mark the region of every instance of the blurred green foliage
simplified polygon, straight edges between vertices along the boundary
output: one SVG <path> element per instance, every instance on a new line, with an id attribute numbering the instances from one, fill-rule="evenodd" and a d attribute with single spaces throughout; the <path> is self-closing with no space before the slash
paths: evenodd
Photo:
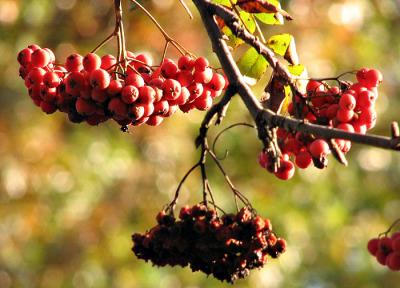
<path id="1" fill-rule="evenodd" d="M 114 21 L 111 1 L 41 0 L 0 0 L 0 287 L 161 287 L 165 288 L 230 287 L 204 275 L 179 268 L 157 268 L 137 260 L 131 252 L 131 232 L 142 232 L 155 224 L 154 216 L 171 198 L 180 179 L 198 157 L 193 144 L 203 113 L 197 112 L 186 115 L 178 113 L 159 127 L 140 127 L 123 134 L 113 123 L 93 127 L 71 124 L 60 112 L 48 117 L 31 103 L 23 83 L 18 76 L 17 51 L 32 43 L 54 49 L 59 60 L 74 52 L 87 53 L 112 31 Z M 236 282 L 235 287 L 398 287 L 400 275 L 380 266 L 366 251 L 367 240 L 385 230 L 400 214 L 400 156 L 396 153 L 355 145 L 349 155 L 350 166 L 345 168 L 331 160 L 329 168 L 323 171 L 312 169 L 297 171 L 294 180 L 284 183 L 258 167 L 256 160 L 261 147 L 253 131 L 237 128 L 224 136 L 217 146 L 219 154 L 229 148 L 229 157 L 223 162 L 236 184 L 253 202 L 259 213 L 271 219 L 277 233 L 288 239 L 289 249 L 279 260 L 272 261 L 262 270 L 254 271 L 248 279 Z M 332 76 L 364 66 L 376 67 L 384 73 L 385 81 L 381 87 L 377 107 L 379 118 L 373 133 L 388 134 L 390 120 L 399 120 L 400 56 L 400 8 L 398 1 L 348 0 L 337 1 L 317 0 L 282 1 L 284 7 L 296 20 L 281 27 L 265 28 L 265 34 L 290 33 L 295 37 L 301 61 L 314 77 Z M 155 1 L 142 1 L 177 40 L 196 54 L 211 57 L 218 67 L 199 17 L 191 22 L 177 1 Z M 147 51 L 159 60 L 164 43 L 160 34 L 144 15 L 135 10 L 125 13 L 128 44 L 132 51 Z M 208 165 L 218 204 L 227 210 L 234 209 L 232 196 L 213 165 Z M 201 200 L 201 183 L 198 174 L 190 177 L 182 192 L 180 204 L 192 204 Z M 223 125 L 251 119 L 243 106 L 236 98 Z M 109 44 L 102 52 L 115 52 L 115 44 Z M 171 49 L 169 55 L 176 58 L 176 52 Z"/>

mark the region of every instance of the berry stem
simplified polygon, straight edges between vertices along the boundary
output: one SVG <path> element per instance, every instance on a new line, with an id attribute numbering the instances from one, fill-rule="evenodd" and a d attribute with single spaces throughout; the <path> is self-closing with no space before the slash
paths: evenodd
<path id="1" fill-rule="evenodd" d="M 225 128 L 217 134 L 215 138 L 214 139 L 212 146 L 212 149 L 217 155 L 216 151 L 215 146 L 216 148 L 216 144 L 221 136 L 226 132 L 231 129 L 237 127 L 241 126 L 243 127 L 256 128 L 256 126 L 251 124 L 245 123 L 239 122 L 241 123 L 236 123 L 229 126 Z M 228 155 L 229 152 L 226 148 L 225 152 L 224 157 L 217 157 L 219 161 L 220 160 L 224 160 Z"/>
<path id="2" fill-rule="evenodd" d="M 396 220 L 391 224 L 391 225 L 385 232 L 381 233 L 380 233 L 378 237 L 385 236 L 387 236 L 396 225 L 400 224 L 400 218 Z"/>
<path id="3" fill-rule="evenodd" d="M 166 41 L 171 43 L 182 55 L 187 55 L 185 54 L 193 55 L 169 35 L 162 27 L 159 23 L 149 11 L 137 1 L 135 0 L 129 0 L 132 2 L 149 17 L 152 22 L 153 22 L 164 37 Z"/>
<path id="4" fill-rule="evenodd" d="M 184 0 L 179 0 L 180 3 L 183 7 L 188 15 L 189 15 L 190 19 L 193 19 L 193 16 L 189 8 Z"/>

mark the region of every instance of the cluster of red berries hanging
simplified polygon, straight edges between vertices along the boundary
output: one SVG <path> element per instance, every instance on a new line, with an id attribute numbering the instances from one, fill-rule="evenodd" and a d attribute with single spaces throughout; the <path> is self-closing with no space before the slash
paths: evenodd
<path id="1" fill-rule="evenodd" d="M 370 129 L 375 126 L 377 115 L 374 107 L 378 94 L 377 86 L 382 82 L 382 75 L 379 70 L 374 69 L 362 68 L 357 72 L 356 76 L 358 82 L 353 84 L 346 82 L 340 82 L 340 87 L 334 86 L 330 86 L 326 83 L 322 81 L 309 80 L 306 89 L 307 93 L 303 95 L 294 97 L 294 101 L 289 104 L 288 111 L 291 116 L 313 123 L 343 130 L 349 132 L 353 132 L 364 134 Z M 283 155 L 279 159 L 280 166 L 276 169 L 274 163 L 276 162 L 273 155 L 270 151 L 265 151 L 261 152 L 258 159 L 261 166 L 281 179 L 286 180 L 294 176 L 295 169 L 294 162 L 298 168 L 305 169 L 312 164 L 317 168 L 322 169 L 326 167 L 328 163 L 327 157 L 331 152 L 331 146 L 326 139 L 318 138 L 313 135 L 305 134 L 300 132 L 292 133 L 281 128 L 278 128 L 277 133 L 278 143 Z M 351 149 L 351 142 L 343 139 L 335 139 L 334 142 L 338 149 L 345 154 Z M 295 160 L 292 163 L 291 158 Z"/>
<path id="2" fill-rule="evenodd" d="M 192 207 L 186 206 L 181 209 L 178 220 L 163 210 L 157 216 L 157 225 L 144 234 L 134 234 L 132 238 L 134 245 L 132 250 L 139 259 L 150 261 L 155 265 L 160 266 L 170 265 L 174 266 L 179 265 L 183 267 L 190 265 L 191 271 L 201 271 L 220 280 L 232 283 L 236 280 L 248 276 L 251 269 L 263 267 L 267 262 L 268 255 L 274 259 L 286 250 L 286 240 L 276 237 L 272 230 L 271 221 L 255 215 L 247 208 L 242 208 L 236 215 L 228 213 L 219 218 L 215 210 L 202 204 L 198 204 Z"/>
<path id="3" fill-rule="evenodd" d="M 387 266 L 390 270 L 395 271 L 400 271 L 400 232 L 396 232 L 391 235 L 391 237 L 386 236 L 379 238 L 374 238 L 369 241 L 367 247 L 371 255 L 375 256 L 377 261 L 382 265 Z"/>
<path id="4" fill-rule="evenodd" d="M 131 52 L 127 52 L 127 58 L 119 64 L 112 54 L 101 57 L 91 52 L 84 57 L 78 54 L 68 56 L 64 65 L 56 64 L 54 53 L 48 48 L 41 49 L 38 45 L 31 45 L 18 53 L 18 60 L 20 64 L 20 76 L 25 80 L 25 84 L 34 103 L 42 109 L 44 113 L 51 114 L 58 110 L 68 114 L 70 121 L 77 123 L 85 121 L 91 125 L 96 125 L 109 119 L 113 119 L 123 126 L 131 124 L 136 126 L 144 123 L 154 126 L 161 124 L 165 117 L 169 117 L 179 109 L 186 113 L 195 108 L 202 110 L 206 110 L 211 107 L 214 98 L 220 95 L 225 88 L 227 84 L 224 76 L 213 71 L 205 57 L 194 59 L 188 56 L 179 57 L 178 63 L 166 58 L 158 69 L 153 69 L 151 58 L 144 54 L 135 55 Z"/>

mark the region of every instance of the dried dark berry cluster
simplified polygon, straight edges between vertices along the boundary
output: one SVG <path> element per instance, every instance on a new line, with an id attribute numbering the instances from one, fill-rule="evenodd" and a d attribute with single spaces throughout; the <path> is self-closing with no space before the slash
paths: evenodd
<path id="1" fill-rule="evenodd" d="M 42 109 L 44 113 L 51 114 L 58 110 L 67 113 L 71 122 L 78 123 L 85 121 L 91 125 L 97 125 L 111 118 L 124 127 L 129 124 L 137 126 L 145 123 L 152 126 L 159 126 L 166 117 L 173 115 L 179 109 L 185 113 L 193 109 L 206 110 L 212 106 L 213 99 L 221 94 L 226 87 L 227 83 L 224 76 L 213 71 L 206 58 L 200 57 L 195 59 L 189 56 L 181 56 L 176 64 L 172 59 L 165 58 L 160 67 L 152 66 L 153 60 L 145 54 L 136 55 L 128 50 L 126 60 L 118 62 L 114 56 L 110 55 L 99 56 L 93 53 L 89 53 L 84 57 L 78 54 L 73 54 L 67 57 L 64 65 L 56 64 L 54 53 L 48 48 L 43 49 L 36 45 L 31 45 L 18 53 L 18 60 L 20 64 L 20 76 L 25 80 L 25 84 L 34 103 Z"/>
<path id="2" fill-rule="evenodd" d="M 364 134 L 375 126 L 377 117 L 375 109 L 375 103 L 378 96 L 378 87 L 383 78 L 381 72 L 375 69 L 361 68 L 356 75 L 358 83 L 341 82 L 341 87 L 335 86 L 329 86 L 327 83 L 313 80 L 309 81 L 306 89 L 307 93 L 303 95 L 294 97 L 294 102 L 289 103 L 288 110 L 290 115 L 307 121 L 314 124 L 322 125 L 343 130 L 348 132 Z M 313 135 L 301 133 L 302 132 L 291 133 L 279 127 L 277 133 L 278 141 L 282 154 L 280 161 L 280 167 L 274 172 L 274 158 L 268 151 L 259 153 L 259 164 L 282 180 L 287 180 L 293 177 L 295 170 L 294 162 L 298 168 L 305 169 L 312 164 L 316 167 L 321 169 L 326 167 L 328 162 L 327 155 L 331 153 L 331 147 L 325 139 L 318 138 Z M 337 147 L 343 154 L 347 153 L 351 147 L 351 141 L 342 139 L 335 139 L 334 142 Z"/>
<path id="3" fill-rule="evenodd" d="M 286 250 L 286 240 L 276 237 L 272 230 L 272 226 L 270 220 L 253 214 L 248 208 L 242 208 L 236 215 L 228 213 L 219 218 L 215 210 L 202 204 L 198 204 L 192 207 L 186 206 L 181 209 L 179 219 L 175 219 L 172 215 L 162 211 L 157 215 L 157 225 L 144 234 L 133 234 L 132 239 L 134 244 L 132 250 L 139 259 L 150 261 L 155 265 L 160 266 L 170 265 L 174 266 L 179 265 L 184 267 L 189 265 L 192 271 L 201 271 L 220 280 L 232 283 L 236 280 L 248 276 L 251 269 L 263 267 L 267 262 L 268 255 L 272 258 L 276 258 Z"/>

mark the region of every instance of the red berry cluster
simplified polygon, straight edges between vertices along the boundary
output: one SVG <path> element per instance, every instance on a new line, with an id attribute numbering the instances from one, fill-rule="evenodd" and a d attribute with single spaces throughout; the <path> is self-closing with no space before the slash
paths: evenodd
<path id="1" fill-rule="evenodd" d="M 393 271 L 400 271 L 400 232 L 396 232 L 390 237 L 385 236 L 380 238 L 374 238 L 369 241 L 367 247 L 371 255 L 375 256 L 377 260 L 381 265 L 385 265 Z"/>
<path id="2" fill-rule="evenodd" d="M 78 123 L 85 121 L 91 125 L 96 125 L 109 119 L 113 119 L 125 128 L 129 123 L 136 126 L 144 123 L 154 126 L 161 124 L 165 117 L 169 117 L 179 109 L 186 113 L 195 108 L 202 110 L 206 110 L 211 107 L 214 98 L 220 95 L 227 84 L 224 76 L 213 72 L 206 58 L 202 57 L 195 59 L 188 56 L 179 57 L 178 63 L 166 58 L 160 67 L 153 69 L 151 58 L 143 54 L 135 55 L 131 52 L 127 52 L 127 59 L 118 64 L 116 57 L 111 55 L 99 56 L 93 53 L 89 53 L 84 57 L 78 54 L 68 56 L 64 65 L 56 64 L 54 53 L 48 48 L 41 49 L 38 45 L 31 45 L 18 53 L 18 60 L 21 65 L 20 70 L 20 76 L 25 80 L 25 84 L 34 103 L 46 113 L 51 114 L 58 110 L 67 113 L 71 122 Z"/>
<path id="3" fill-rule="evenodd" d="M 215 278 L 232 283 L 236 280 L 248 276 L 251 269 L 263 267 L 267 262 L 268 255 L 274 259 L 286 250 L 286 241 L 276 237 L 273 232 L 270 220 L 253 215 L 249 209 L 243 208 L 236 214 L 226 214 L 219 218 L 216 211 L 202 204 L 198 204 L 192 207 L 186 206 L 180 210 L 179 220 L 163 211 L 158 214 L 157 218 L 158 224 L 144 234 L 134 234 L 132 238 L 134 243 L 132 250 L 139 259 L 150 260 L 154 265 L 161 266 L 169 265 L 173 266 L 178 265 L 183 267 L 190 265 L 191 271 L 202 271 L 208 275 L 212 274 Z"/>
<path id="4" fill-rule="evenodd" d="M 378 94 L 377 87 L 382 81 L 382 75 L 378 70 L 374 69 L 362 68 L 357 72 L 356 76 L 358 82 L 353 84 L 346 82 L 340 82 L 340 87 L 336 86 L 330 86 L 326 83 L 321 81 L 310 80 L 307 85 L 306 89 L 307 93 L 303 95 L 294 97 L 294 102 L 289 103 L 288 110 L 290 115 L 307 121 L 311 123 L 322 125 L 343 130 L 348 132 L 352 132 L 364 134 L 370 129 L 375 126 L 377 116 L 374 107 Z M 275 160 L 270 152 L 261 152 L 258 159 L 260 165 L 281 179 L 286 180 L 294 176 L 295 168 L 294 162 L 298 168 L 305 169 L 313 163 L 315 167 L 322 169 L 326 167 L 328 162 L 327 155 L 331 153 L 331 148 L 326 139 L 317 138 L 315 135 L 309 135 L 299 132 L 295 133 L 291 133 L 279 127 L 277 131 L 278 144 L 283 154 L 279 160 L 280 164 L 277 170 L 274 167 Z M 343 139 L 334 139 L 338 149 L 345 154 L 351 149 L 351 142 Z M 290 161 L 291 156 L 294 161 Z"/>

